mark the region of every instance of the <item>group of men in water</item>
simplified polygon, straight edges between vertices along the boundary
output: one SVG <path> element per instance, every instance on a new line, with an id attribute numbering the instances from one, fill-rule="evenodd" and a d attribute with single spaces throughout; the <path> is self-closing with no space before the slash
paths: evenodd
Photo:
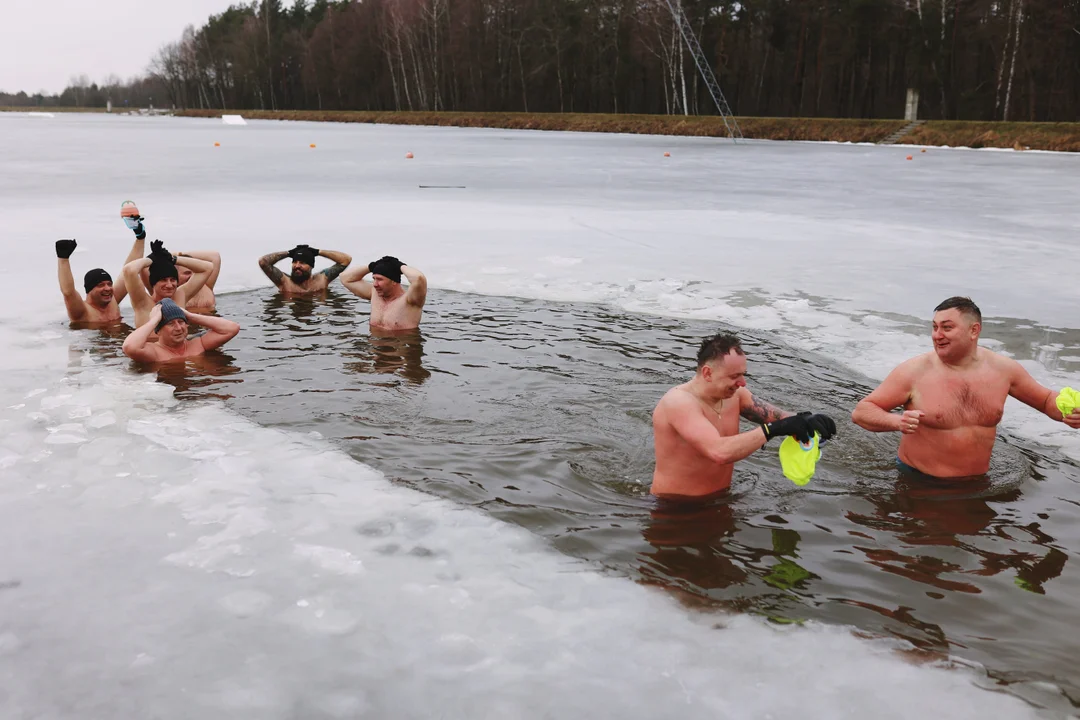
<path id="1" fill-rule="evenodd" d="M 977 345 L 982 326 L 981 310 L 967 297 L 951 297 L 937 306 L 932 323 L 933 350 L 901 363 L 875 390 L 857 404 L 850 418 L 857 425 L 871 432 L 901 432 L 896 461 L 898 471 L 915 480 L 966 480 L 984 476 L 989 470 L 992 451 L 1007 397 L 1013 397 L 1073 429 L 1080 429 L 1080 407 L 1064 415 L 1055 403 L 1059 394 L 1037 382 L 1019 362 Z M 705 340 L 699 350 L 695 377 L 665 393 L 652 414 L 656 463 L 651 491 L 666 500 L 700 502 L 729 491 L 734 463 L 751 455 L 777 436 L 793 436 L 805 443 L 816 433 L 823 444 L 835 435 L 835 423 L 828 416 L 807 412 L 792 414 L 755 398 L 746 385 L 747 360 L 737 337 L 723 333 Z M 753 430 L 739 433 L 739 417 L 756 424 Z"/>
<path id="2" fill-rule="evenodd" d="M 903 363 L 853 409 L 852 422 L 871 432 L 902 432 L 895 463 L 901 472 L 917 479 L 966 479 L 986 475 L 1006 399 L 1011 396 L 1071 428 L 1080 430 L 1080 408 L 1064 416 L 1055 402 L 1058 394 L 1040 384 L 1016 361 L 977 345 L 983 322 L 979 308 L 968 298 L 953 296 L 936 307 L 932 327 L 933 350 Z M 728 492 L 735 463 L 765 446 L 774 437 L 792 436 L 805 443 L 815 435 L 825 444 L 837 433 L 834 419 L 816 412 L 789 413 L 754 397 L 746 383 L 747 360 L 737 336 L 722 333 L 704 340 L 697 355 L 697 371 L 691 380 L 666 392 L 652 413 L 656 462 L 651 492 L 663 500 L 700 503 Z M 160 362 L 188 358 L 223 345 L 239 333 L 239 324 L 216 316 L 214 289 L 222 262 L 218 252 L 168 252 L 161 241 L 151 242 L 151 253 L 144 258 L 145 221 L 136 211 L 125 218 L 136 238 L 117 282 L 100 267 L 85 273 L 85 298 L 77 293 L 69 262 L 76 240 L 56 241 L 60 285 L 71 322 L 99 325 L 120 323 L 119 302 L 130 296 L 137 327 L 123 343 L 125 355 L 142 362 Z M 336 278 L 354 294 L 371 303 L 370 327 L 382 330 L 409 330 L 419 327 L 428 285 L 424 274 L 390 255 L 354 268 L 349 254 L 299 245 L 291 250 L 271 253 L 260 258 L 259 267 L 286 297 L 323 293 Z M 334 264 L 315 274 L 316 257 L 326 258 Z M 287 276 L 275 264 L 290 257 L 292 270 Z M 756 425 L 751 431 L 739 432 L 740 417 Z M 191 325 L 206 327 L 205 333 L 189 339 Z"/>
<path id="3" fill-rule="evenodd" d="M 59 281 L 70 322 L 88 325 L 108 325 L 121 323 L 120 302 L 130 296 L 136 328 L 124 342 L 123 352 L 136 361 L 156 363 L 193 357 L 225 344 L 239 333 L 240 325 L 212 314 L 217 310 L 214 291 L 221 267 L 221 254 L 211 251 L 170 252 L 159 239 L 151 243 L 151 253 L 144 258 L 146 233 L 144 219 L 132 203 L 126 203 L 124 219 L 136 237 L 116 283 L 105 269 L 93 268 L 84 277 L 85 297 L 78 294 L 69 261 L 78 244 L 73 238 L 56 241 Z M 419 271 L 388 255 L 363 267 L 350 268 L 352 259 L 347 253 L 316 249 L 306 245 L 260 257 L 259 267 L 286 296 L 322 294 L 340 274 L 342 285 L 371 304 L 370 326 L 383 330 L 410 330 L 418 327 L 426 297 L 426 277 Z M 328 258 L 334 264 L 315 274 L 316 257 Z M 275 264 L 286 258 L 292 258 L 291 273 L 286 276 Z M 189 339 L 190 326 L 203 326 L 208 332 Z M 402 288 L 401 277 L 409 279 L 408 289 Z"/>

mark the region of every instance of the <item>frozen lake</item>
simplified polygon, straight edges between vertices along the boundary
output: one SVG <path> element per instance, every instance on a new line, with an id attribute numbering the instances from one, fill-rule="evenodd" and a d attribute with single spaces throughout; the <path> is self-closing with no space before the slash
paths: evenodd
<path id="1" fill-rule="evenodd" d="M 1038 711 L 1059 716 L 1080 699 L 1071 629 L 1080 583 L 1075 558 L 1079 436 L 1021 406 L 1008 408 L 989 497 L 928 504 L 896 491 L 881 467 L 889 439 L 867 440 L 845 424 L 851 442 L 806 492 L 784 485 L 767 457 L 748 464 L 726 540 L 706 540 L 719 559 L 684 574 L 637 527 L 651 454 L 644 422 L 662 387 L 684 377 L 695 334 L 719 324 L 744 329 L 761 353 L 759 393 L 775 401 L 843 404 L 902 359 L 928 348 L 932 307 L 951 294 L 971 294 L 987 316 L 984 343 L 1018 358 L 1046 385 L 1080 384 L 1078 287 L 1053 275 L 1080 228 L 1080 159 L 1065 155 L 928 149 L 892 148 L 473 130 L 255 122 L 240 128 L 205 120 L 61 115 L 51 119 L 0 115 L 0 201 L 9 260 L 0 270 L 0 336 L 7 346 L 0 402 L 0 542 L 0 717 L 126 716 L 234 718 L 619 716 L 624 717 L 919 717 L 1027 717 Z M 131 242 L 116 210 L 130 197 L 148 218 L 149 235 L 176 249 L 218 248 L 224 257 L 219 310 L 246 326 L 222 368 L 192 367 L 178 380 L 137 373 L 117 355 L 117 339 L 67 328 L 55 279 L 54 239 L 76 236 L 75 274 L 100 264 L 115 274 Z M 255 259 L 299 242 L 373 258 L 390 252 L 426 271 L 433 289 L 420 373 L 404 362 L 378 377 L 379 350 L 366 347 L 366 307 L 345 296 L 306 306 L 275 306 Z M 570 414 L 534 417 L 539 449 L 516 455 L 478 429 L 493 416 L 510 434 L 519 411 L 541 410 L 562 392 Z M 851 529 L 868 536 L 866 558 L 847 562 L 845 539 Z M 731 564 L 749 578 L 721 587 L 715 575 Z M 921 663 L 895 651 L 905 640 L 925 653 Z M 296 395 L 291 378 L 321 392 Z M 943 669 L 948 655 L 974 669 Z"/>

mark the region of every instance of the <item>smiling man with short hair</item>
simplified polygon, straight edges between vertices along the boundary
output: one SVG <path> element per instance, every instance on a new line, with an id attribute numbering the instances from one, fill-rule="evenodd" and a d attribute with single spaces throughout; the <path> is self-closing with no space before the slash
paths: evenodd
<path id="1" fill-rule="evenodd" d="M 951 297 L 937 306 L 932 323 L 933 351 L 905 361 L 889 374 L 882 384 L 859 403 L 851 415 L 854 423 L 872 432 L 902 432 L 897 459 L 898 469 L 906 475 L 942 479 L 975 478 L 988 472 L 998 424 L 1002 418 L 1006 399 L 1011 396 L 1074 429 L 1080 429 L 1080 408 L 1064 418 L 1055 403 L 1058 394 L 1040 384 L 1017 361 L 978 346 L 982 323 L 981 311 L 969 297 Z M 902 415 L 891 412 L 900 406 Z"/>

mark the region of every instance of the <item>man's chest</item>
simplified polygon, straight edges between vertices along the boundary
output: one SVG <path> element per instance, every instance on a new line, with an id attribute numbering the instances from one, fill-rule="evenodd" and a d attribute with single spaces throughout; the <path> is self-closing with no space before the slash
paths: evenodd
<path id="1" fill-rule="evenodd" d="M 966 426 L 977 426 L 994 427 L 1000 422 L 1009 389 L 1008 381 L 999 375 L 987 372 L 969 373 L 948 373 L 934 372 L 919 380 L 913 389 L 912 402 L 914 409 L 922 410 L 925 414 L 922 422 L 929 427 L 944 429 Z"/>

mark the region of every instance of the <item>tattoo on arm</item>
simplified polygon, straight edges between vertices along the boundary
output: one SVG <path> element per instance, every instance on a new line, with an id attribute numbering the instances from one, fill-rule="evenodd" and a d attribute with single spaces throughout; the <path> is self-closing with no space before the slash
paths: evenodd
<path id="1" fill-rule="evenodd" d="M 336 263 L 330 267 L 323 270 L 322 274 L 326 276 L 328 283 L 331 282 L 347 269 L 347 266 L 340 263 Z"/>
<path id="2" fill-rule="evenodd" d="M 789 415 L 790 414 L 764 401 L 754 398 L 750 407 L 742 409 L 740 413 L 743 418 L 754 423 L 765 423 L 774 422 Z"/>
<path id="3" fill-rule="evenodd" d="M 274 264 L 288 256 L 288 252 L 280 252 L 266 255 L 260 258 L 259 265 L 263 272 L 275 285 L 279 286 L 283 283 L 284 275 Z"/>

